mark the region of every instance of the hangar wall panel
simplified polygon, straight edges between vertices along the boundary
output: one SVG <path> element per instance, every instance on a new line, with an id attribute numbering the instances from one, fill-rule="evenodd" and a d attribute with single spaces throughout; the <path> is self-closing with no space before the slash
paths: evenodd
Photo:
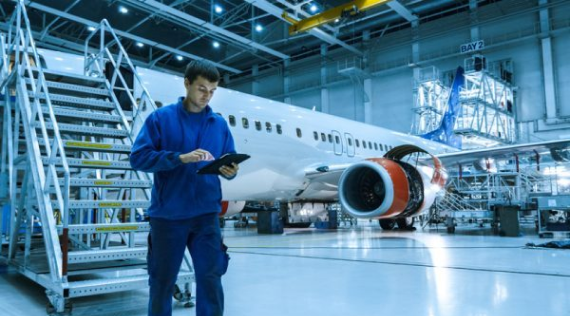
<path id="1" fill-rule="evenodd" d="M 255 80 L 258 82 L 258 95 L 263 97 L 281 94 L 283 93 L 283 77 L 279 74 L 272 74 L 266 75 Z"/>
<path id="2" fill-rule="evenodd" d="M 423 60 L 435 58 L 445 55 L 453 54 L 459 52 L 459 45 L 466 43 L 471 42 L 469 23 L 469 18 L 468 14 L 460 14 L 458 15 L 444 18 L 430 23 L 424 24 L 419 26 L 419 32 L 420 38 L 419 43 L 420 59 Z M 442 33 L 442 31 L 450 29 L 448 25 L 454 25 L 453 30 Z M 437 33 L 437 37 L 433 35 Z"/>
<path id="3" fill-rule="evenodd" d="M 543 118 L 545 114 L 545 107 L 544 84 L 542 66 L 542 57 L 539 40 L 535 38 L 485 51 L 485 55 L 488 60 L 512 59 L 514 67 L 514 86 L 517 87 L 515 98 L 517 109 L 517 121 L 525 121 L 539 119 Z"/>
<path id="4" fill-rule="evenodd" d="M 316 109 L 320 109 L 320 105 L 321 99 L 320 94 L 320 90 L 316 89 L 313 91 L 309 91 L 304 93 L 296 94 L 291 97 L 291 102 L 293 105 L 309 109 L 312 109 L 314 106 Z"/>
<path id="5" fill-rule="evenodd" d="M 372 83 L 373 88 L 372 105 L 373 103 L 372 114 L 372 120 L 373 124 L 395 130 L 400 132 L 409 133 L 412 121 L 412 109 L 413 103 L 412 88 L 412 71 L 409 70 L 404 72 L 387 75 L 381 78 L 374 79 Z"/>
<path id="6" fill-rule="evenodd" d="M 241 82 L 237 83 L 230 83 L 227 87 L 238 91 L 251 94 L 252 92 L 252 86 L 251 82 Z"/>
<path id="7" fill-rule="evenodd" d="M 290 86 L 292 90 L 296 90 L 305 89 L 318 86 L 320 85 L 320 65 L 319 58 L 314 58 L 314 57 L 309 60 L 303 61 L 300 63 L 292 66 L 290 70 L 290 75 L 291 81 Z"/>
<path id="8" fill-rule="evenodd" d="M 358 106 L 357 104 L 355 107 L 355 90 L 352 84 L 345 84 L 341 85 L 335 85 L 328 89 L 330 103 L 329 106 L 329 114 L 335 115 L 349 119 L 361 121 L 363 120 L 362 105 Z"/>
<path id="9" fill-rule="evenodd" d="M 557 95 L 557 103 L 560 116 L 570 116 L 570 34 L 568 33 L 553 37 L 553 58 L 557 66 L 555 68 L 555 80 L 557 83 L 556 91 Z"/>

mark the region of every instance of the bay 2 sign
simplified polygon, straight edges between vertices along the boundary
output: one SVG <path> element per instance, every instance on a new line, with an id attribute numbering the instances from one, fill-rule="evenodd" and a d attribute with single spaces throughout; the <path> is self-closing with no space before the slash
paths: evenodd
<path id="1" fill-rule="evenodd" d="M 480 41 L 476 41 L 460 45 L 460 53 L 467 53 L 482 50 L 484 47 L 484 41 L 482 40 L 478 40 Z"/>

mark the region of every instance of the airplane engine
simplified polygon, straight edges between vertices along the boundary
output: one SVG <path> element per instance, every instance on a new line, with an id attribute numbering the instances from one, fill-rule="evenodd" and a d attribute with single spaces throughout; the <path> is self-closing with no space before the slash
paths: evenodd
<path id="1" fill-rule="evenodd" d="M 442 191 L 447 177 L 445 171 L 437 158 L 430 155 L 434 165 L 420 164 L 411 164 L 400 159 L 412 153 L 428 153 L 420 148 L 412 145 L 405 145 L 394 148 L 382 158 L 373 158 L 353 164 L 342 173 L 339 183 L 339 198 L 345 212 L 357 218 L 396 218 L 409 217 L 426 211 L 433 203 L 438 192 Z"/>
<path id="2" fill-rule="evenodd" d="M 247 201 L 222 201 L 222 210 L 219 214 L 219 217 L 229 217 L 239 213 L 240 212 L 244 209 L 246 202 Z"/>

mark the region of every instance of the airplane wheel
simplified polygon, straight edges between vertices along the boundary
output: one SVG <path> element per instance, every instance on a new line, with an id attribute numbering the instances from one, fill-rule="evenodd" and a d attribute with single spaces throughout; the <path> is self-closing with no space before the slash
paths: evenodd
<path id="1" fill-rule="evenodd" d="M 286 227 L 291 228 L 309 228 L 311 226 L 311 222 L 301 222 L 297 223 L 290 223 L 286 224 Z"/>
<path id="2" fill-rule="evenodd" d="M 392 219 L 380 219 L 379 221 L 380 227 L 384 230 L 393 230 L 396 224 L 396 221 Z"/>
<path id="3" fill-rule="evenodd" d="M 415 220 L 413 217 L 403 217 L 405 218 L 400 218 L 396 219 L 396 223 L 398 224 L 398 228 L 401 230 L 415 230 L 415 228 L 413 227 Z"/>

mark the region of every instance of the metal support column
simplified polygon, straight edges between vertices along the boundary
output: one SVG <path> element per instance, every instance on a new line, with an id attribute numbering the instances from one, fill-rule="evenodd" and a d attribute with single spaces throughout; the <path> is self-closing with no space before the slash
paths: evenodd
<path id="1" fill-rule="evenodd" d="M 286 59 L 285 61 L 284 59 L 283 86 L 283 91 L 285 96 L 283 102 L 289 104 L 291 104 L 291 97 L 289 96 L 291 80 L 290 77 L 290 68 L 289 70 L 290 64 L 290 59 Z"/>
<path id="2" fill-rule="evenodd" d="M 556 102 L 556 97 L 554 73 L 552 49 L 551 37 L 549 33 L 550 29 L 550 25 L 548 8 L 541 9 L 539 13 L 540 20 L 542 59 L 543 66 L 544 88 L 545 97 L 546 117 L 547 120 L 555 119 L 557 115 Z M 539 6 L 545 6 L 548 4 L 548 0 L 539 0 Z"/>
<path id="3" fill-rule="evenodd" d="M 328 44 L 321 44 L 321 66 L 320 70 L 321 78 L 320 76 L 321 88 L 321 112 L 326 113 L 330 113 L 329 104 L 329 92 L 327 87 L 326 87 L 328 71 L 327 70 L 327 62 L 326 58 L 328 51 Z"/>

